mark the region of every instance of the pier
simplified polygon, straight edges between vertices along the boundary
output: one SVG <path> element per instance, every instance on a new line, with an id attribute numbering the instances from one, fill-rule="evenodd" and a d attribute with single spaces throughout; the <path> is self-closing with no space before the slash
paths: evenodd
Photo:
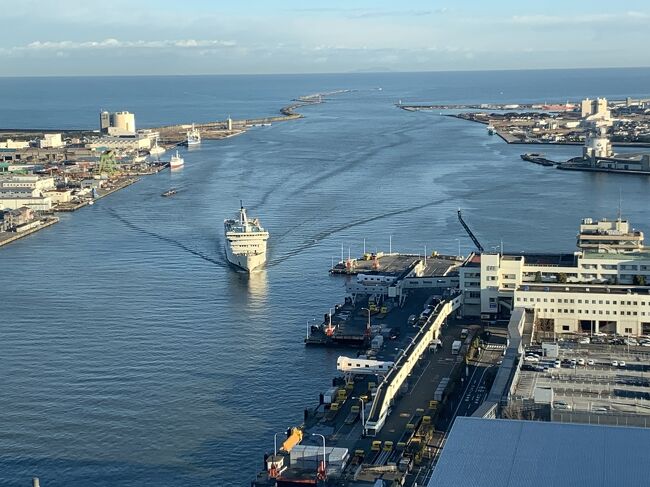
<path id="1" fill-rule="evenodd" d="M 503 349 L 497 346 L 481 351 L 482 325 L 457 316 L 464 297 L 458 291 L 458 266 L 464 262 L 463 257 L 435 255 L 428 257 L 404 254 L 378 253 L 333 264 L 329 273 L 351 275 L 346 285 L 345 301 L 326 314 L 321 324 L 308 326 L 305 344 L 309 346 L 328 346 L 342 349 L 337 361 L 337 373 L 330 388 L 322 392 L 317 406 L 304 409 L 304 422 L 300 425 L 302 450 L 294 451 L 292 444 L 264 457 L 267 467 L 251 484 L 258 487 L 304 483 L 308 485 L 354 485 L 361 481 L 372 483 L 379 479 L 408 486 L 421 485 L 430 474 L 446 435 L 456 415 L 471 415 L 479 407 L 487 379 L 497 373 L 495 367 Z M 328 455 L 346 460 L 328 461 L 321 467 L 315 459 L 305 460 L 305 451 L 317 451 L 319 443 L 332 450 Z M 493 330 L 492 339 L 497 339 L 499 332 Z"/>

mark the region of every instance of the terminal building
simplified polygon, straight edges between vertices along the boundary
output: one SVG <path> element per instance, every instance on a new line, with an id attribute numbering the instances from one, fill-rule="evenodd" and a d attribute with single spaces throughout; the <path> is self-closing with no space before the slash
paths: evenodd
<path id="1" fill-rule="evenodd" d="M 650 334 L 650 251 L 643 246 L 643 234 L 629 228 L 629 224 L 624 221 L 595 223 L 588 219 L 583 221 L 578 239 L 581 251 L 564 254 L 514 254 L 486 253 L 470 256 L 460 270 L 460 287 L 463 294 L 463 315 L 467 317 L 480 317 L 488 322 L 507 318 L 514 307 L 522 307 L 535 314 L 535 320 L 545 331 L 566 332 L 602 332 L 626 335 Z"/>

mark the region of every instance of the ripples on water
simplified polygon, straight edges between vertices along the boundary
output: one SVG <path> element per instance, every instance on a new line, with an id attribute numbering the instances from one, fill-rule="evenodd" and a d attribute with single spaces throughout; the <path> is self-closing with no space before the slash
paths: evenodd
<path id="1" fill-rule="evenodd" d="M 364 237 L 369 250 L 387 250 L 390 234 L 395 250 L 420 253 L 426 248 L 456 254 L 459 238 L 465 254 L 472 246 L 455 219 L 458 206 L 487 249 L 504 241 L 505 250 L 572 251 L 579 218 L 613 216 L 622 188 L 624 212 L 637 227 L 648 227 L 644 204 L 648 189 L 648 178 L 561 172 L 522 162 L 518 156 L 526 148 L 507 145 L 485 133 L 485 127 L 428 113 L 406 113 L 391 105 L 406 94 L 426 100 L 459 99 L 460 95 L 444 76 L 388 75 L 380 79 L 369 77 L 299 79 L 281 89 L 274 84 L 261 109 L 271 112 L 292 96 L 339 87 L 365 88 L 304 110 L 307 119 L 252 130 L 246 135 L 218 142 L 205 142 L 199 150 L 186 153 L 183 171 L 154 175 L 77 213 L 63 216 L 57 225 L 0 250 L 4 288 L 0 334 L 0 485 L 20 486 L 37 474 L 45 487 L 82 485 L 109 486 L 246 485 L 262 464 L 262 453 L 272 447 L 273 434 L 301 421 L 303 408 L 312 405 L 333 376 L 338 351 L 303 349 L 306 320 L 319 317 L 343 297 L 343 280 L 326 275 L 332 258 L 348 252 L 359 255 Z M 223 254 L 222 221 L 237 210 L 240 197 L 271 233 L 268 269 L 249 277 L 228 267 Z M 473 77 L 464 96 L 478 102 L 496 94 L 509 77 Z M 205 104 L 212 97 L 210 85 L 187 81 Z M 557 158 L 574 155 L 578 148 L 558 147 L 545 151 Z M 172 186 L 179 189 L 174 198 L 160 198 L 160 193 Z M 172 108 L 162 105 L 160 119 L 168 118 Z M 242 90 L 236 99 L 252 111 Z M 134 111 L 154 110 L 153 105 L 139 104 Z M 507 93 L 517 100 L 525 96 L 521 91 Z M 557 99 L 566 95 L 556 83 Z M 382 85 L 383 92 L 365 89 Z"/>

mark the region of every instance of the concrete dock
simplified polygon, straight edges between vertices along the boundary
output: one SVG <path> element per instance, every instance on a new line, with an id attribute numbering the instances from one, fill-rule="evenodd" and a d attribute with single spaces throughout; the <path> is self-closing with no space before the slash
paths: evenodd
<path id="1" fill-rule="evenodd" d="M 364 426 L 369 426 L 373 403 L 379 400 L 382 378 L 375 374 L 346 374 L 335 377 L 336 401 L 328 393 L 322 395 L 318 405 L 305 410 L 302 444 L 317 446 L 323 444 L 317 435 L 323 435 L 328 447 L 340 448 L 349 453 L 349 463 L 339 471 L 336 466 L 328 467 L 329 480 L 318 485 L 372 485 L 378 479 L 409 486 L 420 485 L 430 473 L 432 463 L 449 427 L 456 415 L 471 415 L 481 403 L 500 354 L 500 350 L 478 353 L 473 348 L 473 337 L 480 337 L 481 327 L 475 323 L 449 317 L 440 330 L 440 340 L 436 346 L 428 346 L 400 388 L 384 425 L 370 436 L 365 435 Z M 384 313 L 370 314 L 370 327 L 374 334 L 381 333 L 384 337 L 383 346 L 371 355 L 366 352 L 363 356 L 379 361 L 400 363 L 413 347 L 413 341 L 421 332 L 420 324 L 413 324 L 412 317 L 420 315 L 426 304 L 443 300 L 443 289 L 435 291 L 421 289 L 412 291 L 402 306 L 393 306 Z M 262 471 L 251 485 L 259 487 L 277 485 L 317 485 L 316 468 L 309 473 L 296 467 L 290 459 L 292 453 L 281 451 L 277 457 L 282 466 L 271 473 Z M 348 302 L 336 310 L 343 314 L 349 313 L 361 331 L 367 329 L 368 319 L 362 303 L 352 304 Z M 452 342 L 460 339 L 468 343 L 460 355 L 452 352 Z M 438 398 L 435 394 L 441 383 L 447 384 Z M 366 425 L 362 424 L 361 407 Z M 465 351 L 469 358 L 465 363 Z M 432 315 L 428 322 L 436 318 Z"/>
<path id="2" fill-rule="evenodd" d="M 59 222 L 59 218 L 52 216 L 48 216 L 41 219 L 40 224 L 22 232 L 0 232 L 0 246 L 3 246 L 18 240 L 29 235 L 30 235 Z"/>

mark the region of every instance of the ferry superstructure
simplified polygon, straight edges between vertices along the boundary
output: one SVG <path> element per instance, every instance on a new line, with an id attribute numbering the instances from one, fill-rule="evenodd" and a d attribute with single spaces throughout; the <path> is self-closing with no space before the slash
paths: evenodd
<path id="1" fill-rule="evenodd" d="M 263 266 L 266 261 L 266 243 L 269 237 L 269 233 L 261 226 L 257 218 L 248 218 L 245 207 L 240 203 L 239 219 L 227 219 L 224 221 L 225 243 L 225 248 L 227 260 L 232 264 L 246 271 L 251 272 Z"/>

